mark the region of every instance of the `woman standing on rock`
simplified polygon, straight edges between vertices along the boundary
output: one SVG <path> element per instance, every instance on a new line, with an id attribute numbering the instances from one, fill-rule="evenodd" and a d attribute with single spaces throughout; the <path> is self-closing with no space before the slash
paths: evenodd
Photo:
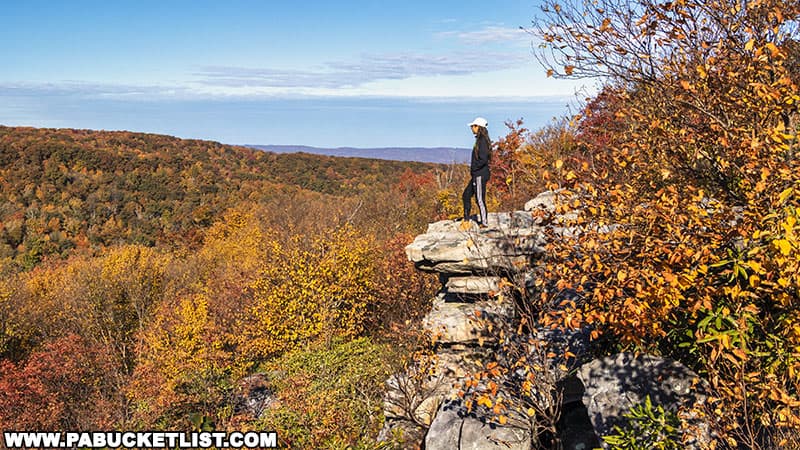
<path id="1" fill-rule="evenodd" d="M 487 128 L 488 124 L 487 120 L 481 117 L 478 117 L 469 124 L 476 139 L 471 156 L 470 173 L 471 177 L 470 181 L 464 190 L 462 196 L 464 215 L 464 221 L 470 220 L 471 204 L 471 200 L 474 195 L 479 211 L 479 224 L 480 228 L 486 228 L 488 214 L 485 201 L 486 187 L 490 174 L 489 167 L 489 163 L 491 144 L 489 137 Z"/>

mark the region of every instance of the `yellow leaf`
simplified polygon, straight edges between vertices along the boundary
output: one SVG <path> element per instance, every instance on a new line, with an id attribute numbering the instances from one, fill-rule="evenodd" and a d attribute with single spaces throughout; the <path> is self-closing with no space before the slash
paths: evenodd
<path id="1" fill-rule="evenodd" d="M 797 221 L 796 217 L 792 216 L 788 216 L 786 220 L 786 224 L 789 228 L 793 228 L 797 222 Z"/>
<path id="2" fill-rule="evenodd" d="M 745 45 L 745 49 L 746 51 L 750 51 L 753 50 L 755 44 L 755 40 L 754 39 L 750 39 Z"/>
<path id="3" fill-rule="evenodd" d="M 787 240 L 783 239 L 773 240 L 773 245 L 777 248 L 778 248 L 782 255 L 787 256 L 790 254 L 791 248 L 791 243 Z"/>
<path id="4" fill-rule="evenodd" d="M 746 264 L 747 266 L 757 273 L 763 273 L 763 269 L 761 265 L 761 264 L 756 261 L 747 261 Z"/>
<path id="5" fill-rule="evenodd" d="M 793 188 L 791 187 L 781 192 L 779 196 L 779 203 L 782 204 L 786 201 L 789 196 L 793 194 Z"/>
<path id="6" fill-rule="evenodd" d="M 627 277 L 627 273 L 623 270 L 621 270 L 617 272 L 617 278 L 620 283 L 624 282 Z"/>
<path id="7" fill-rule="evenodd" d="M 563 161 L 560 159 L 555 162 L 555 167 L 556 169 L 560 169 L 563 165 Z"/>
<path id="8" fill-rule="evenodd" d="M 724 349 L 729 349 L 731 344 L 729 335 L 725 334 L 721 334 L 719 339 Z"/>

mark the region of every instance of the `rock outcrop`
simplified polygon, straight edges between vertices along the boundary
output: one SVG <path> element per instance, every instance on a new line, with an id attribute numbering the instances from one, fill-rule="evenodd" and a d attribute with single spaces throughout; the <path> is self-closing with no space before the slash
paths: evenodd
<path id="1" fill-rule="evenodd" d="M 480 228 L 473 222 L 443 221 L 433 223 L 406 248 L 406 254 L 419 270 L 438 274 L 442 285 L 423 323 L 425 331 L 430 334 L 434 357 L 427 367 L 414 367 L 387 380 L 384 410 L 386 419 L 382 437 L 406 436 L 406 448 L 447 449 L 529 449 L 536 443 L 525 420 L 511 420 L 504 426 L 499 426 L 473 414 L 466 415 L 457 398 L 460 382 L 466 377 L 481 370 L 498 349 L 500 331 L 515 326 L 517 301 L 504 289 L 521 280 L 528 284 L 549 239 L 575 235 L 582 230 L 572 222 L 581 212 L 559 213 L 560 192 L 545 192 L 527 203 L 524 211 L 489 214 L 487 228 Z M 602 445 L 598 437 L 611 432 L 614 425 L 623 423 L 622 416 L 649 395 L 653 401 L 676 405 L 688 400 L 696 375 L 676 363 L 645 356 L 624 355 L 588 362 L 592 356 L 588 330 L 568 332 L 546 329 L 532 329 L 531 336 L 546 343 L 548 354 L 563 354 L 567 348 L 573 356 L 568 359 L 551 358 L 543 363 L 555 374 L 562 404 L 558 436 L 565 449 L 595 448 Z M 667 371 L 655 374 L 654 369 Z"/>
<path id="2" fill-rule="evenodd" d="M 458 408 L 443 404 L 430 427 L 425 439 L 425 449 L 452 449 L 475 450 L 531 450 L 532 443 L 530 430 L 522 427 L 505 426 L 501 427 L 489 424 L 474 417 L 460 414 Z"/>
<path id="3" fill-rule="evenodd" d="M 500 326 L 507 323 L 513 316 L 515 312 L 513 302 L 510 298 L 488 299 L 475 299 L 466 302 L 463 297 L 441 293 L 434 299 L 432 309 L 423 320 L 424 329 L 429 332 L 434 343 L 446 346 L 456 345 L 481 346 L 485 342 L 493 342 L 497 336 L 494 330 L 487 329 L 488 324 L 496 324 Z"/>
<path id="4" fill-rule="evenodd" d="M 705 402 L 706 383 L 695 373 L 679 362 L 665 358 L 643 354 L 620 353 L 616 355 L 594 360 L 580 367 L 575 376 L 581 383 L 584 391 L 582 399 L 597 435 L 602 436 L 612 434 L 615 426 L 624 426 L 627 420 L 624 416 L 634 407 L 642 404 L 648 396 L 654 405 L 663 405 L 667 411 L 676 412 L 681 407 L 688 409 Z M 700 443 L 709 443 L 708 430 L 696 434 L 693 442 L 685 443 L 687 449 L 701 448 Z M 696 423 L 695 430 L 703 430 L 702 423 Z"/>
<path id="5" fill-rule="evenodd" d="M 513 298 L 502 293 L 511 280 L 543 253 L 547 233 L 574 232 L 553 222 L 557 193 L 546 193 L 529 203 L 530 210 L 489 214 L 486 228 L 480 229 L 476 223 L 446 220 L 430 224 L 427 230 L 406 247 L 407 256 L 419 270 L 438 274 L 443 286 L 432 302 L 432 308 L 423 321 L 424 330 L 430 335 L 436 359 L 425 382 L 416 381 L 417 399 L 408 392 L 415 379 L 415 373 L 397 374 L 388 381 L 385 403 L 386 427 L 381 434 L 385 437 L 402 433 L 408 436 L 417 436 L 424 431 L 426 449 L 472 448 L 477 449 L 512 448 L 531 448 L 531 433 L 523 427 L 501 427 L 476 417 L 463 415 L 451 400 L 457 395 L 459 381 L 468 375 L 477 372 L 491 357 L 500 331 L 514 323 L 516 309 Z"/>
<path id="6" fill-rule="evenodd" d="M 477 276 L 492 276 L 514 272 L 532 257 L 543 252 L 544 238 L 542 227 L 536 225 L 530 212 L 518 211 L 511 213 L 489 213 L 487 229 L 479 229 L 476 223 L 445 220 L 430 224 L 426 232 L 418 236 L 406 249 L 406 254 L 419 270 L 441 273 L 446 276 L 470 275 Z"/>
<path id="7" fill-rule="evenodd" d="M 486 424 L 473 417 L 459 417 L 457 409 L 449 401 L 456 396 L 459 380 L 479 370 L 489 356 L 499 330 L 513 321 L 515 312 L 512 298 L 498 295 L 511 274 L 529 263 L 529 259 L 543 250 L 543 234 L 529 212 L 519 211 L 513 213 L 489 214 L 488 228 L 482 230 L 473 222 L 440 221 L 429 225 L 427 232 L 417 237 L 406 249 L 407 257 L 421 270 L 438 274 L 443 285 L 433 300 L 431 310 L 423 320 L 423 328 L 430 336 L 435 354 L 429 368 L 413 368 L 406 373 L 396 375 L 388 380 L 384 408 L 386 424 L 381 436 L 385 438 L 402 434 L 408 437 L 408 449 L 423 443 L 418 436 L 424 436 L 425 449 L 445 449 L 458 448 L 493 449 L 512 436 L 500 428 Z M 530 448 L 530 436 L 520 429 L 521 448 Z M 428 374 L 421 378 L 416 370 L 425 370 Z"/>

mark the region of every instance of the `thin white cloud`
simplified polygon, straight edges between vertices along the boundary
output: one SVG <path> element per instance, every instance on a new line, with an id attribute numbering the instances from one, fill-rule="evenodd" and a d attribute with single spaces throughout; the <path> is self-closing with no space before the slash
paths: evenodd
<path id="1" fill-rule="evenodd" d="M 6 82 L 0 83 L 0 95 L 10 97 L 18 96 L 23 97 L 41 96 L 58 97 L 105 98 L 162 98 L 168 96 L 179 96 L 188 94 L 187 88 L 175 86 L 133 85 L 72 81 L 39 83 L 27 82 Z"/>
<path id="2" fill-rule="evenodd" d="M 320 70 L 284 70 L 280 69 L 215 66 L 206 67 L 196 73 L 198 83 L 209 86 L 243 88 L 286 88 L 335 89 L 359 87 L 371 82 L 387 80 L 400 80 L 417 77 L 465 75 L 498 71 L 517 67 L 527 61 L 527 56 L 502 53 L 460 53 L 448 55 L 429 55 L 409 53 L 401 54 L 365 55 L 355 62 L 339 61 L 326 63 Z"/>
<path id="3" fill-rule="evenodd" d="M 202 85 L 221 87 L 246 88 L 287 88 L 310 87 L 327 89 L 334 88 L 340 88 L 350 85 L 354 82 L 351 74 L 342 72 L 289 70 L 222 66 L 208 66 L 193 74 L 198 78 L 197 82 Z"/>
<path id="4" fill-rule="evenodd" d="M 518 27 L 514 28 L 501 26 L 491 25 L 477 30 L 467 31 L 448 31 L 438 33 L 438 36 L 448 38 L 455 38 L 462 42 L 469 44 L 483 44 L 503 42 L 526 42 L 530 40 L 529 34 L 524 30 Z"/>
<path id="5" fill-rule="evenodd" d="M 292 69 L 222 66 L 208 66 L 191 73 L 187 79 L 161 85 L 142 85 L 68 81 L 45 83 L 19 82 L 0 82 L 0 96 L 54 97 L 65 96 L 96 99 L 125 100 L 284 97 L 288 96 L 313 97 L 323 96 L 342 97 L 377 96 L 497 96 L 532 94 L 531 83 L 521 83 L 519 74 L 511 74 L 531 64 L 531 58 L 524 53 L 477 51 L 465 51 L 439 55 L 409 52 L 390 54 L 366 54 L 355 60 L 328 62 L 312 69 Z"/>

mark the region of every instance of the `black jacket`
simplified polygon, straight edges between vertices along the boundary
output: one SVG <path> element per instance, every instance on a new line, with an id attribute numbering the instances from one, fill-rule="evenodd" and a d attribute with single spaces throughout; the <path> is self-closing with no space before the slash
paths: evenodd
<path id="1" fill-rule="evenodd" d="M 473 177 L 478 176 L 483 176 L 488 179 L 489 175 L 490 143 L 487 137 L 480 135 L 476 137 L 476 138 L 471 157 L 470 172 Z"/>

